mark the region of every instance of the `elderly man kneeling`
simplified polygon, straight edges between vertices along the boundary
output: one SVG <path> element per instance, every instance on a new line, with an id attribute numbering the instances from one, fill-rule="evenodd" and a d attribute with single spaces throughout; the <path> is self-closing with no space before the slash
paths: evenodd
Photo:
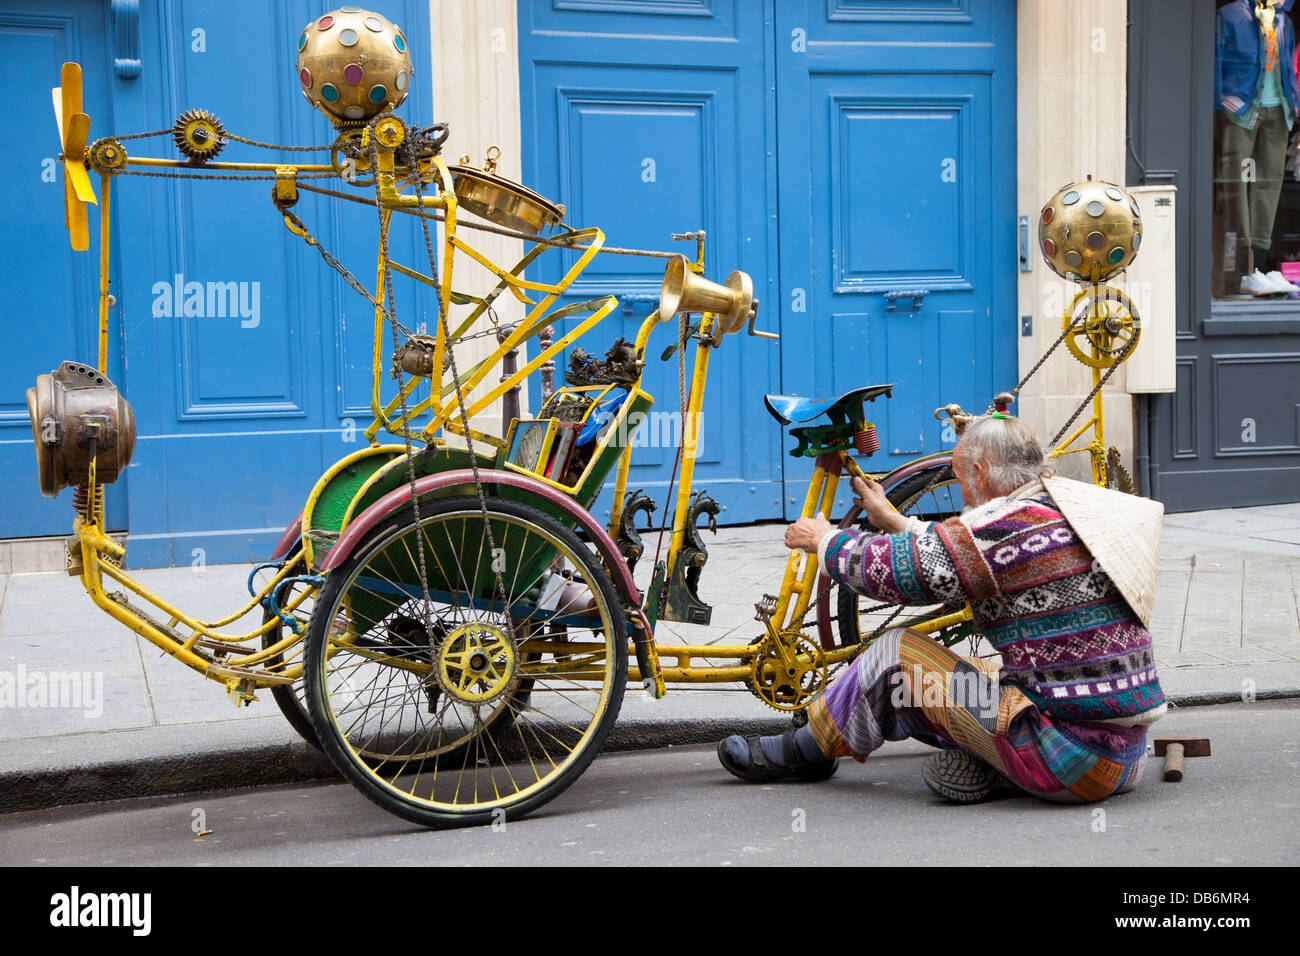
<path id="1" fill-rule="evenodd" d="M 822 573 L 872 599 L 905 605 L 970 604 L 975 626 L 1003 658 L 1001 664 L 958 656 L 921 633 L 900 627 L 883 633 L 809 706 L 809 725 L 773 737 L 727 737 L 717 749 L 727 770 L 746 781 L 827 779 L 843 755 L 862 761 L 885 742 L 915 736 L 946 748 L 927 760 L 922 777 L 933 791 L 954 802 L 978 802 L 1001 790 L 1021 789 L 1049 801 L 1096 801 L 1134 787 L 1146 762 L 1146 727 L 1166 710 L 1147 631 L 1161 508 L 1153 502 L 1053 476 L 1035 436 L 1019 419 L 997 414 L 973 419 L 954 451 L 953 466 L 967 508 L 962 515 L 936 524 L 898 515 L 878 484 L 854 479 L 854 489 L 879 535 L 833 528 L 824 518 L 801 518 L 786 531 L 786 545 L 818 554 Z"/>

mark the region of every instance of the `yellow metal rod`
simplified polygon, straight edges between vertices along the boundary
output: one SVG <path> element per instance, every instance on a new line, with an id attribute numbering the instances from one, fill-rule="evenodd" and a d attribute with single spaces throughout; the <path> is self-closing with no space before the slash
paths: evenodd
<path id="1" fill-rule="evenodd" d="M 667 564 L 670 578 L 678 555 L 685 542 L 687 515 L 692 492 L 693 474 L 698 446 L 700 412 L 703 404 L 710 354 L 713 348 L 711 340 L 717 317 L 712 313 L 703 313 L 701 321 L 687 408 L 682 410 L 682 434 L 681 463 L 673 523 L 673 529 Z M 679 347 L 684 347 L 684 343 L 678 342 Z"/>
<path id="2" fill-rule="evenodd" d="M 98 369 L 102 375 L 107 375 L 107 361 L 109 277 L 111 234 L 110 223 L 110 176 L 101 173 L 100 235 L 99 318 L 98 351 Z"/>

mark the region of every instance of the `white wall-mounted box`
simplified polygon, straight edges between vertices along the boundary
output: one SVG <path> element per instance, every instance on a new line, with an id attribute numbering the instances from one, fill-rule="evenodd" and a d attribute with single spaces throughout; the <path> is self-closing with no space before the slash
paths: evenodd
<path id="1" fill-rule="evenodd" d="M 1142 216 L 1142 241 L 1137 255 L 1122 279 L 1116 283 L 1130 296 L 1138 310 L 1141 321 L 1141 335 L 1137 346 L 1126 362 L 1126 389 L 1130 394 L 1175 392 L 1177 270 L 1175 225 L 1176 219 L 1176 187 L 1169 185 L 1127 187 L 1138 203 Z"/>

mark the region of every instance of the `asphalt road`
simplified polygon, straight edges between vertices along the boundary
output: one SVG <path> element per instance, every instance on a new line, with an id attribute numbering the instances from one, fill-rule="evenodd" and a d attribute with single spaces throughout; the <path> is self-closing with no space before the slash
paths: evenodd
<path id="1" fill-rule="evenodd" d="M 921 763 L 930 750 L 913 742 L 889 745 L 864 765 L 843 761 L 837 776 L 822 784 L 747 785 L 726 775 L 710 748 L 692 747 L 603 756 L 565 793 L 533 816 L 492 829 L 425 832 L 390 816 L 344 784 L 319 784 L 137 800 L 0 816 L 0 863 L 8 865 L 478 865 L 726 865 L 905 864 L 1020 865 L 1239 865 L 1300 863 L 1300 700 L 1182 709 L 1159 722 L 1159 735 L 1209 736 L 1215 755 L 1188 762 L 1186 778 L 1177 785 L 1160 780 L 1160 761 L 1152 759 L 1141 788 L 1098 805 L 1054 805 L 1019 796 L 973 806 L 950 806 L 931 795 L 920 780 Z"/>

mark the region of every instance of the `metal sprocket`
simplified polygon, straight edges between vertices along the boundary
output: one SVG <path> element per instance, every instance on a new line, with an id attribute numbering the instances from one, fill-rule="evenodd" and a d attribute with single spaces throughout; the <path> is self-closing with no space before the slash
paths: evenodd
<path id="1" fill-rule="evenodd" d="M 768 635 L 758 642 L 753 656 L 748 686 L 757 697 L 773 709 L 784 712 L 798 711 L 826 687 L 829 679 L 825 658 L 820 648 L 809 640 L 797 635 L 783 635 L 782 642 L 786 645 L 789 661 L 783 658 L 776 639 Z"/>
<path id="2" fill-rule="evenodd" d="M 1069 310 L 1063 315 L 1062 328 L 1067 348 L 1076 359 L 1086 366 L 1094 368 L 1108 368 L 1125 360 L 1140 336 L 1141 322 L 1137 308 L 1129 297 L 1119 289 L 1107 286 L 1094 295 L 1095 288 L 1083 290 L 1076 294 Z"/>
<path id="3" fill-rule="evenodd" d="M 181 113 L 171 131 L 175 145 L 180 152 L 194 162 L 201 163 L 214 158 L 220 153 L 226 142 L 226 133 L 220 120 L 211 112 L 201 109 L 191 109 Z"/>

